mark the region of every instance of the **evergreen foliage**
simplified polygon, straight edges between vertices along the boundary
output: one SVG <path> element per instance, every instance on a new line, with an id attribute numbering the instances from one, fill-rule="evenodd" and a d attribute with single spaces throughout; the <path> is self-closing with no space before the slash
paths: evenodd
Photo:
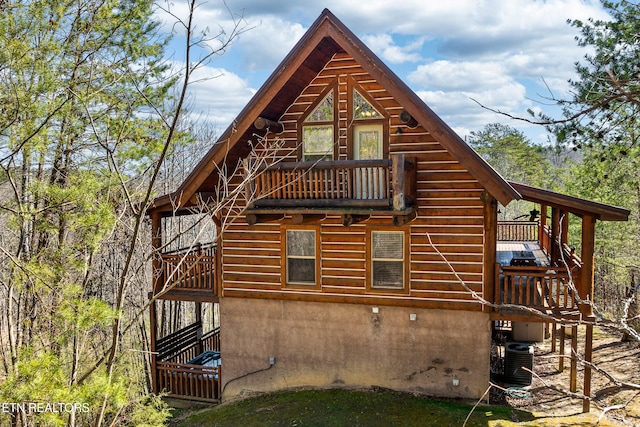
<path id="1" fill-rule="evenodd" d="M 155 165 L 167 134 L 166 122 L 156 113 L 170 100 L 169 91 L 175 81 L 167 78 L 167 68 L 162 59 L 166 39 L 161 37 L 153 17 L 154 4 L 151 0 L 65 1 L 49 0 L 0 2 L 0 78 L 0 165 L 2 169 L 1 228 L 0 304 L 2 340 L 0 347 L 0 402 L 18 402 L 82 404 L 86 410 L 39 411 L 27 414 L 0 415 L 0 425 L 93 425 L 102 418 L 122 425 L 145 417 L 147 425 L 162 425 L 168 414 L 161 401 L 141 397 L 147 394 L 146 353 L 127 350 L 140 348 L 140 337 L 121 337 L 126 348 L 115 355 L 113 370 L 93 369 L 111 343 L 112 324 L 128 313 L 118 302 L 119 283 L 125 283 L 124 292 L 131 307 L 140 308 L 145 302 L 144 290 L 151 281 L 145 274 L 145 253 L 138 253 L 139 265 L 124 279 L 122 264 L 136 216 L 143 215 L 138 205 L 145 195 L 138 186 Z"/>

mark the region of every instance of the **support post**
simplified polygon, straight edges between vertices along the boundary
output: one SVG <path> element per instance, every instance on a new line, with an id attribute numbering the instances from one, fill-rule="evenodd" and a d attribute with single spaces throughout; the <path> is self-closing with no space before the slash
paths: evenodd
<path id="1" fill-rule="evenodd" d="M 570 391 L 574 393 L 577 391 L 577 352 L 578 348 L 577 344 L 578 338 L 578 329 L 577 325 L 572 325 L 571 350 L 571 354 L 570 385 Z"/>
<path id="2" fill-rule="evenodd" d="M 405 187 L 406 189 L 405 180 L 406 176 L 405 171 L 405 159 L 403 154 L 392 154 L 392 175 L 393 203 L 393 210 L 402 210 L 406 207 L 405 200 Z"/>
<path id="3" fill-rule="evenodd" d="M 152 392 L 156 394 L 159 392 L 158 387 L 157 362 L 156 344 L 157 326 L 156 301 L 150 301 L 150 338 L 151 366 L 151 372 Z M 153 298 L 153 293 L 150 293 L 148 297 Z"/>
<path id="4" fill-rule="evenodd" d="M 568 244 L 569 216 L 569 212 L 565 210 L 561 210 L 560 213 L 561 228 L 560 233 L 560 246 L 561 248 L 563 244 Z"/>
<path id="5" fill-rule="evenodd" d="M 550 250 L 550 258 L 552 265 L 556 264 L 559 257 L 559 247 L 558 243 L 560 239 L 560 229 L 559 225 L 560 217 L 560 211 L 557 207 L 552 207 L 552 216 Z"/>
<path id="6" fill-rule="evenodd" d="M 162 244 L 161 214 L 157 212 L 151 213 L 152 229 L 151 243 L 153 252 L 152 259 L 153 293 L 159 291 L 163 285 L 165 280 L 163 273 L 162 258 L 161 254 Z"/>
<path id="7" fill-rule="evenodd" d="M 216 228 L 215 229 L 216 249 L 215 253 L 214 270 L 215 283 L 214 284 L 214 295 L 219 297 L 222 296 L 222 259 L 222 230 L 221 217 L 223 213 L 219 212 L 214 216 L 212 218 Z"/>
<path id="8" fill-rule="evenodd" d="M 202 337 L 203 333 L 202 314 L 202 303 L 198 302 L 195 302 L 195 321 L 199 324 L 198 328 L 196 332 L 196 340 L 197 338 L 196 346 L 196 350 L 198 355 L 203 353 Z"/>
<path id="9" fill-rule="evenodd" d="M 152 257 L 152 291 L 148 294 L 151 300 L 149 308 L 150 330 L 151 371 L 152 389 L 154 393 L 159 393 L 158 386 L 157 359 L 156 349 L 157 329 L 157 312 L 156 303 L 153 299 L 155 293 L 159 291 L 164 284 L 165 279 L 164 277 L 161 253 L 162 247 L 162 219 L 161 214 L 154 211 L 151 215 L 151 223 L 152 229 L 151 242 L 153 254 Z"/>
<path id="10" fill-rule="evenodd" d="M 251 157 L 248 157 L 242 160 L 243 166 L 243 177 L 245 181 L 244 187 L 246 203 L 248 208 L 254 207 L 255 201 L 259 196 L 256 191 L 255 176 L 252 176 L 254 165 L 255 159 Z"/>
<path id="11" fill-rule="evenodd" d="M 594 281 L 594 262 L 595 240 L 595 224 L 596 220 L 594 216 L 590 215 L 584 215 L 582 219 L 582 243 L 581 256 L 582 264 L 579 291 L 579 295 L 582 300 L 588 300 L 590 304 L 583 304 L 580 308 L 581 313 L 586 316 L 593 316 L 593 308 L 590 303 L 593 301 Z"/>
<path id="12" fill-rule="evenodd" d="M 583 389 L 583 393 L 585 397 L 590 397 L 591 391 L 591 378 L 592 370 L 590 364 L 592 362 L 593 344 L 593 325 L 587 323 L 586 327 L 585 340 L 585 353 L 584 357 L 585 363 L 584 370 Z M 590 400 L 584 398 L 583 403 L 583 412 L 585 413 L 590 411 Z"/>
<path id="13" fill-rule="evenodd" d="M 484 227 L 484 287 L 485 297 L 489 302 L 496 303 L 495 299 L 494 290 L 496 286 L 496 259 L 497 237 L 497 200 L 487 192 L 485 190 L 481 195 L 481 199 L 483 203 Z M 491 307 L 485 307 L 484 311 L 491 311 Z"/>
<path id="14" fill-rule="evenodd" d="M 559 334 L 559 355 L 560 353 L 559 361 L 559 365 L 558 369 L 560 373 L 564 371 L 564 367 L 565 345 L 565 326 L 561 324 L 560 323 Z"/>
<path id="15" fill-rule="evenodd" d="M 548 209 L 547 205 L 541 204 L 540 207 L 540 215 L 539 226 L 538 239 L 539 247 L 544 251 L 546 248 L 545 241 L 546 243 L 546 237 L 545 230 L 547 225 L 548 215 L 547 211 Z M 549 256 L 550 254 L 548 249 L 546 255 Z"/>

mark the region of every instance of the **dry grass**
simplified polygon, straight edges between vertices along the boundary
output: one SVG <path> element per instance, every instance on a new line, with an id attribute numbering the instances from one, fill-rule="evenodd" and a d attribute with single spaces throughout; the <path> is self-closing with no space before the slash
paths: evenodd
<path id="1" fill-rule="evenodd" d="M 577 417 L 582 411 L 582 401 L 545 386 L 550 384 L 563 389 L 569 389 L 569 360 L 565 358 L 565 368 L 563 372 L 558 371 L 560 354 L 550 352 L 551 344 L 548 340 L 537 345 L 534 360 L 534 371 L 536 375 L 530 389 L 533 397 L 524 400 L 507 399 L 507 403 L 515 408 L 529 411 L 536 415 L 545 414 L 552 417 Z M 640 426 L 640 391 L 616 387 L 614 383 L 606 376 L 594 370 L 592 376 L 592 395 L 594 399 L 591 406 L 591 414 L 601 416 L 600 425 L 606 425 L 605 420 L 615 425 L 628 426 Z M 622 342 L 619 336 L 610 334 L 596 328 L 594 332 L 593 353 L 593 363 L 617 379 L 622 381 L 640 384 L 640 345 L 635 342 Z M 582 391 L 583 368 L 579 364 L 578 371 L 578 392 Z M 584 350 L 584 336 L 578 335 L 578 351 L 581 356 Z M 568 340 L 565 349 L 567 357 L 570 353 L 570 345 Z"/>

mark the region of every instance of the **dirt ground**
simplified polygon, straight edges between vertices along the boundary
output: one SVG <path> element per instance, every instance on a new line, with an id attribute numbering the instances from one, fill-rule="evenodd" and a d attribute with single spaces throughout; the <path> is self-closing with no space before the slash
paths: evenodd
<path id="1" fill-rule="evenodd" d="M 591 395 L 593 399 L 590 410 L 614 424 L 622 426 L 640 426 L 640 344 L 636 342 L 622 342 L 619 334 L 607 332 L 598 328 L 594 328 L 593 349 L 593 363 L 598 367 L 619 381 L 635 384 L 635 389 L 618 387 L 609 377 L 592 369 Z M 505 393 L 498 391 L 492 397 L 493 403 L 506 403 L 516 408 L 535 413 L 551 416 L 567 416 L 580 414 L 582 410 L 582 400 L 570 397 L 562 392 L 549 387 L 549 385 L 565 390 L 569 390 L 570 361 L 566 357 L 563 372 L 559 372 L 559 344 L 555 353 L 551 353 L 551 340 L 547 338 L 544 342 L 535 344 L 533 383 L 528 387 L 524 387 L 525 396 L 510 397 Z M 578 362 L 577 393 L 583 393 L 583 367 Z M 578 342 L 578 353 L 584 356 L 584 327 L 579 327 Z M 571 341 L 567 338 L 565 346 L 565 354 L 569 357 L 571 349 Z"/>

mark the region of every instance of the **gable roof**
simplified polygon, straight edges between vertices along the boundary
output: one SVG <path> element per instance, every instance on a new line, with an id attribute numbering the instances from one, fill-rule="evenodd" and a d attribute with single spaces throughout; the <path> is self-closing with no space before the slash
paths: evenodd
<path id="1" fill-rule="evenodd" d="M 155 199 L 149 211 L 163 211 L 185 206 L 194 194 L 214 190 L 217 179 L 218 165 L 225 163 L 234 168 L 239 159 L 249 153 L 250 148 L 247 142 L 256 130 L 253 123 L 259 116 L 276 121 L 332 57 L 339 52 L 347 52 L 400 103 L 406 111 L 438 141 L 458 161 L 503 205 L 520 198 L 518 192 L 508 183 L 446 124 L 367 47 L 341 22 L 326 8 L 253 97 L 175 192 Z"/>

